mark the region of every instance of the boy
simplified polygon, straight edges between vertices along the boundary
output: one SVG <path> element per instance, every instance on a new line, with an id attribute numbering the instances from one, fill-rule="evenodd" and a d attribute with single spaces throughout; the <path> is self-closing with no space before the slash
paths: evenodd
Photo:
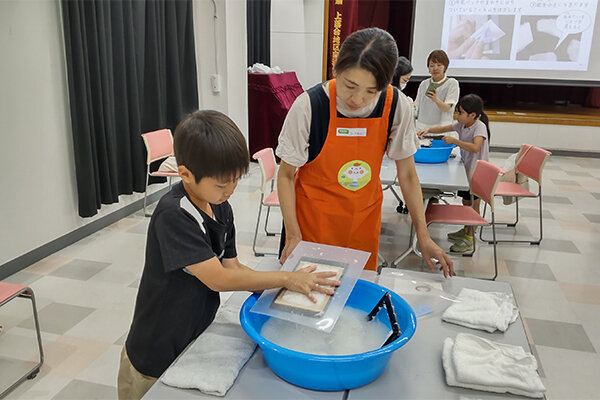
<path id="1" fill-rule="evenodd" d="M 174 149 L 181 181 L 161 198 L 152 216 L 148 230 L 145 263 L 139 287 L 132 324 L 122 352 L 118 380 L 119 399 L 139 399 L 187 346 L 202 333 L 213 320 L 220 303 L 218 291 L 238 290 L 259 291 L 272 288 L 283 287 L 303 293 L 314 301 L 311 290 L 332 294 L 334 290 L 326 286 L 337 286 L 340 282 L 328 279 L 334 272 L 312 273 L 316 267 L 309 267 L 297 272 L 256 272 L 237 261 L 235 246 L 235 232 L 232 209 L 227 200 L 233 192 L 241 175 L 248 171 L 249 156 L 245 141 L 237 126 L 225 115 L 216 111 L 196 111 L 184 119 L 175 130 Z"/>

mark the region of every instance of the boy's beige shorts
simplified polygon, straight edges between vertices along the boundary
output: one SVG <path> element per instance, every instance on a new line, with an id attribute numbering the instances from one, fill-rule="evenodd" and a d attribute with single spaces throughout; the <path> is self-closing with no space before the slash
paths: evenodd
<path id="1" fill-rule="evenodd" d="M 125 349 L 124 345 L 121 354 L 118 378 L 118 396 L 119 400 L 140 400 L 144 395 L 157 380 L 158 378 L 151 377 L 140 373 L 135 369 L 130 360 Z"/>

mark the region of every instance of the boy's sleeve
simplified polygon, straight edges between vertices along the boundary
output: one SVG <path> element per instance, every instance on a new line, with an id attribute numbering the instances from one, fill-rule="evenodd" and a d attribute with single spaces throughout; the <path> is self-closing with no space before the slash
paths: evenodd
<path id="1" fill-rule="evenodd" d="M 460 127 L 460 123 L 457 121 L 453 121 L 452 125 L 452 129 L 457 132 L 459 132 Z"/>
<path id="2" fill-rule="evenodd" d="M 235 228 L 233 216 L 233 212 L 229 211 L 231 212 L 231 223 L 229 228 L 227 232 L 227 237 L 225 242 L 225 246 L 223 258 L 233 258 L 237 257 L 237 254 L 235 242 Z"/>
<path id="3" fill-rule="evenodd" d="M 192 216 L 181 210 L 164 210 L 157 215 L 154 222 L 157 239 L 159 246 L 165 272 L 169 272 L 173 271 L 208 260 L 216 256 L 210 246 L 203 228 Z"/>

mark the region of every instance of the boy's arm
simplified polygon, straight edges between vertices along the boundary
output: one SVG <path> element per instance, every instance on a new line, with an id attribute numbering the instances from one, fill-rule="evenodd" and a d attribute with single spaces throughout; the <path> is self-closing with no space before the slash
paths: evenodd
<path id="1" fill-rule="evenodd" d="M 310 292 L 313 290 L 327 294 L 333 294 L 333 290 L 328 286 L 338 286 L 340 281 L 326 279 L 336 275 L 334 271 L 313 273 L 317 266 L 310 266 L 294 272 L 282 271 L 267 272 L 259 271 L 254 271 L 248 268 L 224 268 L 217 258 L 213 258 L 187 267 L 186 269 L 213 291 L 258 291 L 275 288 L 284 287 L 290 290 L 305 294 L 312 302 L 316 301 Z"/>
<path id="2" fill-rule="evenodd" d="M 456 138 L 448 136 L 445 136 L 443 140 L 448 144 L 454 144 L 459 147 L 463 149 L 472 153 L 478 153 L 483 145 L 484 139 L 482 136 L 477 136 L 473 138 L 473 142 L 462 141 Z"/>
<path id="3" fill-rule="evenodd" d="M 241 263 L 237 257 L 233 258 L 223 258 L 222 260 L 222 264 L 224 268 L 239 269 L 251 271 L 253 271 L 252 269 L 245 265 Z"/>

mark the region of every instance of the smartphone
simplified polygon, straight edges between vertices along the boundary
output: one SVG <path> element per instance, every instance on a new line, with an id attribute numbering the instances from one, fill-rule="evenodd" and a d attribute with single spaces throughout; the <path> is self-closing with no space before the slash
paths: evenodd
<path id="1" fill-rule="evenodd" d="M 432 81 L 429 85 L 426 92 L 434 92 L 440 85 L 440 83 L 436 83 Z"/>

